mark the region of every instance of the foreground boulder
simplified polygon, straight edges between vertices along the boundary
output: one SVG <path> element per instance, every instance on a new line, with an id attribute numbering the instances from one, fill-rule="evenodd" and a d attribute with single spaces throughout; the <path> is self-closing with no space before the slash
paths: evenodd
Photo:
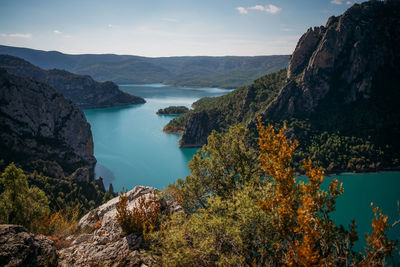
<path id="1" fill-rule="evenodd" d="M 57 266 L 57 256 L 53 241 L 41 236 L 36 236 L 26 231 L 26 229 L 18 225 L 0 225 L 0 266 Z"/>
<path id="2" fill-rule="evenodd" d="M 116 219 L 117 212 L 116 207 L 119 201 L 119 197 L 116 197 L 82 217 L 78 225 L 82 234 L 67 238 L 72 242 L 72 246 L 59 250 L 59 264 L 62 266 L 86 266 L 98 264 L 106 266 L 140 266 L 143 264 L 149 266 L 154 263 L 152 258 L 148 256 L 141 250 L 144 246 L 143 238 L 141 234 L 134 234 L 124 235 Z M 157 193 L 157 189 L 150 187 L 138 186 L 126 193 L 128 200 L 128 208 L 132 209 L 137 203 L 142 196 L 149 197 Z M 165 201 L 160 199 L 160 209 L 163 214 L 167 214 L 180 211 L 181 207 L 174 202 Z"/>

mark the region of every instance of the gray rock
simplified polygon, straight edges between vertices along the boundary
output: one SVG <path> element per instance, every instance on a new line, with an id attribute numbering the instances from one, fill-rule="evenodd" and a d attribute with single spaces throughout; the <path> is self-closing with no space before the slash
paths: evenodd
<path id="1" fill-rule="evenodd" d="M 41 236 L 36 236 L 26 231 L 22 226 L 16 225 L 0 225 L 0 266 L 57 266 L 57 256 L 53 241 Z"/>
<path id="2" fill-rule="evenodd" d="M 134 233 L 124 236 L 120 227 L 116 219 L 116 206 L 119 201 L 119 197 L 116 197 L 99 207 L 93 210 L 81 218 L 78 225 L 79 229 L 86 233 L 71 238 L 73 246 L 59 250 L 59 264 L 62 266 L 88 266 L 92 264 L 99 264 L 107 266 L 141 266 L 142 263 L 150 267 L 154 263 L 152 259 L 143 253 L 143 237 L 139 234 Z M 158 192 L 155 188 L 138 186 L 126 193 L 128 200 L 128 208 L 131 209 L 136 205 L 138 200 L 143 196 L 148 198 Z M 159 200 L 161 211 L 166 214 L 183 210 L 177 203 L 171 201 Z"/>

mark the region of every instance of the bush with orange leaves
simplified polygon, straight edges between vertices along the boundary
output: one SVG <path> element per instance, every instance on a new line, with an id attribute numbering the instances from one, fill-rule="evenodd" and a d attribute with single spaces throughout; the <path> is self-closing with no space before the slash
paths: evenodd
<path id="1" fill-rule="evenodd" d="M 146 199 L 146 195 L 139 198 L 135 206 L 130 210 L 128 207 L 128 199 L 125 194 L 121 194 L 119 198 L 119 202 L 116 207 L 117 211 L 117 221 L 125 234 L 129 234 L 134 233 L 146 235 L 146 234 L 150 233 L 158 227 L 159 221 L 159 210 L 160 206 L 155 195 L 153 195 Z"/>
<path id="2" fill-rule="evenodd" d="M 267 175 L 271 176 L 277 182 L 276 191 L 272 199 L 260 200 L 260 206 L 266 213 L 277 210 L 277 227 L 280 237 L 285 242 L 276 248 L 277 253 L 280 257 L 280 263 L 286 266 L 326 266 L 349 265 L 384 266 L 386 257 L 390 256 L 395 247 L 395 242 L 387 240 L 386 233 L 389 225 L 387 221 L 388 217 L 382 215 L 381 210 L 377 216 L 378 207 L 374 208 L 375 217 L 372 222 L 373 230 L 372 235 L 367 235 L 367 242 L 370 248 L 366 248 L 366 255 L 361 262 L 357 262 L 357 257 L 351 249 L 357 239 L 355 221 L 348 232 L 340 233 L 329 215 L 335 208 L 335 199 L 343 193 L 342 185 L 335 178 L 329 186 L 329 192 L 324 192 L 320 187 L 324 178 L 324 171 L 317 167 L 313 167 L 311 160 L 303 160 L 303 166 L 308 179 L 308 183 L 296 183 L 290 163 L 295 149 L 298 145 L 297 141 L 289 141 L 285 135 L 286 125 L 276 134 L 272 126 L 264 127 L 259 117 L 257 126 L 259 133 L 260 160 Z"/>
<path id="3" fill-rule="evenodd" d="M 395 248 L 395 243 L 387 239 L 386 234 L 388 227 L 387 218 L 380 213 L 373 221 L 373 233 L 367 237 L 368 248 L 365 256 L 355 252 L 352 248 L 357 240 L 356 225 L 354 220 L 348 230 L 335 225 L 329 214 L 335 210 L 336 199 L 344 191 L 337 179 L 332 181 L 327 192 L 321 189 L 325 173 L 319 168 L 314 166 L 310 160 L 303 160 L 303 167 L 309 182 L 297 182 L 292 165 L 292 159 L 298 141 L 289 141 L 285 135 L 286 126 L 276 133 L 272 126 L 265 127 L 259 120 L 257 127 L 259 134 L 259 150 L 252 149 L 246 139 L 248 132 L 243 126 L 233 126 L 224 135 L 214 131 L 208 138 L 208 142 L 189 164 L 191 175 L 169 187 L 165 194 L 169 194 L 183 206 L 185 214 L 172 215 L 164 227 L 152 234 L 154 242 L 152 246 L 153 254 L 162 266 L 377 266 L 382 265 Z"/>

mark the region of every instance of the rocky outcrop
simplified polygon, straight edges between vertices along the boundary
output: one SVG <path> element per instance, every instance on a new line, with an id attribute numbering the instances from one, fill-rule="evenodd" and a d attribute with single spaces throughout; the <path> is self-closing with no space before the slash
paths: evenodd
<path id="1" fill-rule="evenodd" d="M 62 70 L 55 69 L 46 71 L 37 67 L 22 59 L 16 57 L 5 55 L 0 55 L 0 67 L 7 69 L 7 71 L 18 76 L 34 78 L 39 81 L 47 84 L 55 88 L 59 91 L 66 97 L 70 99 L 75 103 L 82 108 L 100 108 L 136 104 L 145 103 L 144 99 L 121 91 L 115 83 L 111 82 L 106 82 L 100 83 L 93 80 L 90 76 L 84 75 L 78 75 Z"/>
<path id="2" fill-rule="evenodd" d="M 213 129 L 214 121 L 213 123 L 212 115 L 205 111 L 201 111 L 196 113 L 191 114 L 186 123 L 184 132 L 181 139 L 179 141 L 179 147 L 182 148 L 200 147 L 207 142 L 207 138 Z"/>
<path id="3" fill-rule="evenodd" d="M 381 95 L 398 97 L 397 83 L 400 72 L 399 62 L 400 58 L 400 29 L 399 25 L 400 17 L 400 1 L 371 1 L 360 4 L 356 4 L 350 8 L 342 15 L 338 17 L 331 17 L 325 26 L 309 29 L 300 39 L 289 63 L 288 72 L 288 81 L 274 102 L 264 113 L 264 117 L 268 119 L 280 119 L 294 116 L 299 117 L 311 116 L 320 110 L 329 101 L 331 106 L 338 105 L 342 107 L 361 101 L 368 102 L 372 97 L 371 107 L 383 100 Z"/>
<path id="4" fill-rule="evenodd" d="M 26 231 L 22 226 L 16 225 L 0 225 L 0 265 L 9 267 L 16 266 L 57 266 L 57 256 L 53 241 L 50 240 L 42 236 L 36 236 Z"/>
<path id="5" fill-rule="evenodd" d="M 62 266 L 89 266 L 97 264 L 101 266 L 143 266 L 142 264 L 149 266 L 155 262 L 142 251 L 144 244 L 142 234 L 134 234 L 124 235 L 116 219 L 116 206 L 119 201 L 119 197 L 117 197 L 90 212 L 81 218 L 79 222 L 79 229 L 84 233 L 77 236 L 72 236 L 68 238 L 72 243 L 72 246 L 59 250 L 59 264 Z M 153 196 L 157 191 L 155 188 L 138 186 L 126 193 L 128 200 L 128 208 L 131 209 L 136 205 L 139 198 Z M 160 199 L 161 213 L 168 214 L 181 211 L 181 207 L 174 202 L 171 202 Z"/>
<path id="6" fill-rule="evenodd" d="M 13 161 L 21 165 L 27 170 L 36 170 L 52 177 L 68 176 L 81 167 L 80 173 L 82 177 L 93 179 L 94 166 L 96 160 L 93 154 L 93 141 L 90 127 L 83 113 L 72 101 L 67 99 L 60 93 L 50 86 L 29 78 L 23 78 L 15 76 L 0 68 L 0 153 L 0 158 L 9 162 Z"/>

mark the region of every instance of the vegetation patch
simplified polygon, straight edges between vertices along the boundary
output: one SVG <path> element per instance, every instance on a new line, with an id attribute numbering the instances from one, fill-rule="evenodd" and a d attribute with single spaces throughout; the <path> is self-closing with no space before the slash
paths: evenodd
<path id="1" fill-rule="evenodd" d="M 190 110 L 187 107 L 183 106 L 170 106 L 168 107 L 163 109 L 159 109 L 156 113 L 156 114 L 161 115 L 173 115 L 182 114 L 187 112 Z"/>
<path id="2" fill-rule="evenodd" d="M 331 218 L 331 212 L 335 210 L 336 199 L 343 193 L 342 185 L 336 180 L 332 181 L 327 191 L 320 188 L 324 177 L 324 171 L 307 158 L 300 163 L 308 178 L 307 182 L 296 182 L 294 163 L 296 149 L 299 145 L 297 141 L 288 139 L 286 133 L 288 129 L 285 124 L 278 132 L 270 125 L 266 127 L 259 121 L 257 125 L 258 139 L 258 150 L 248 143 L 249 130 L 239 125 L 232 126 L 224 135 L 215 131 L 208 137 L 208 143 L 194 156 L 189 164 L 191 175 L 169 186 L 164 193 L 181 204 L 185 212 L 174 214 L 161 224 L 159 230 L 151 233 L 151 247 L 153 256 L 161 266 L 384 266 L 396 247 L 396 241 L 388 240 L 386 235 L 390 227 L 388 219 L 377 207 L 372 207 L 376 217 L 372 220 L 373 232 L 367 235 L 367 246 L 364 254 L 354 251 L 353 246 L 358 239 L 355 221 L 351 222 L 348 229 L 336 225 Z"/>

